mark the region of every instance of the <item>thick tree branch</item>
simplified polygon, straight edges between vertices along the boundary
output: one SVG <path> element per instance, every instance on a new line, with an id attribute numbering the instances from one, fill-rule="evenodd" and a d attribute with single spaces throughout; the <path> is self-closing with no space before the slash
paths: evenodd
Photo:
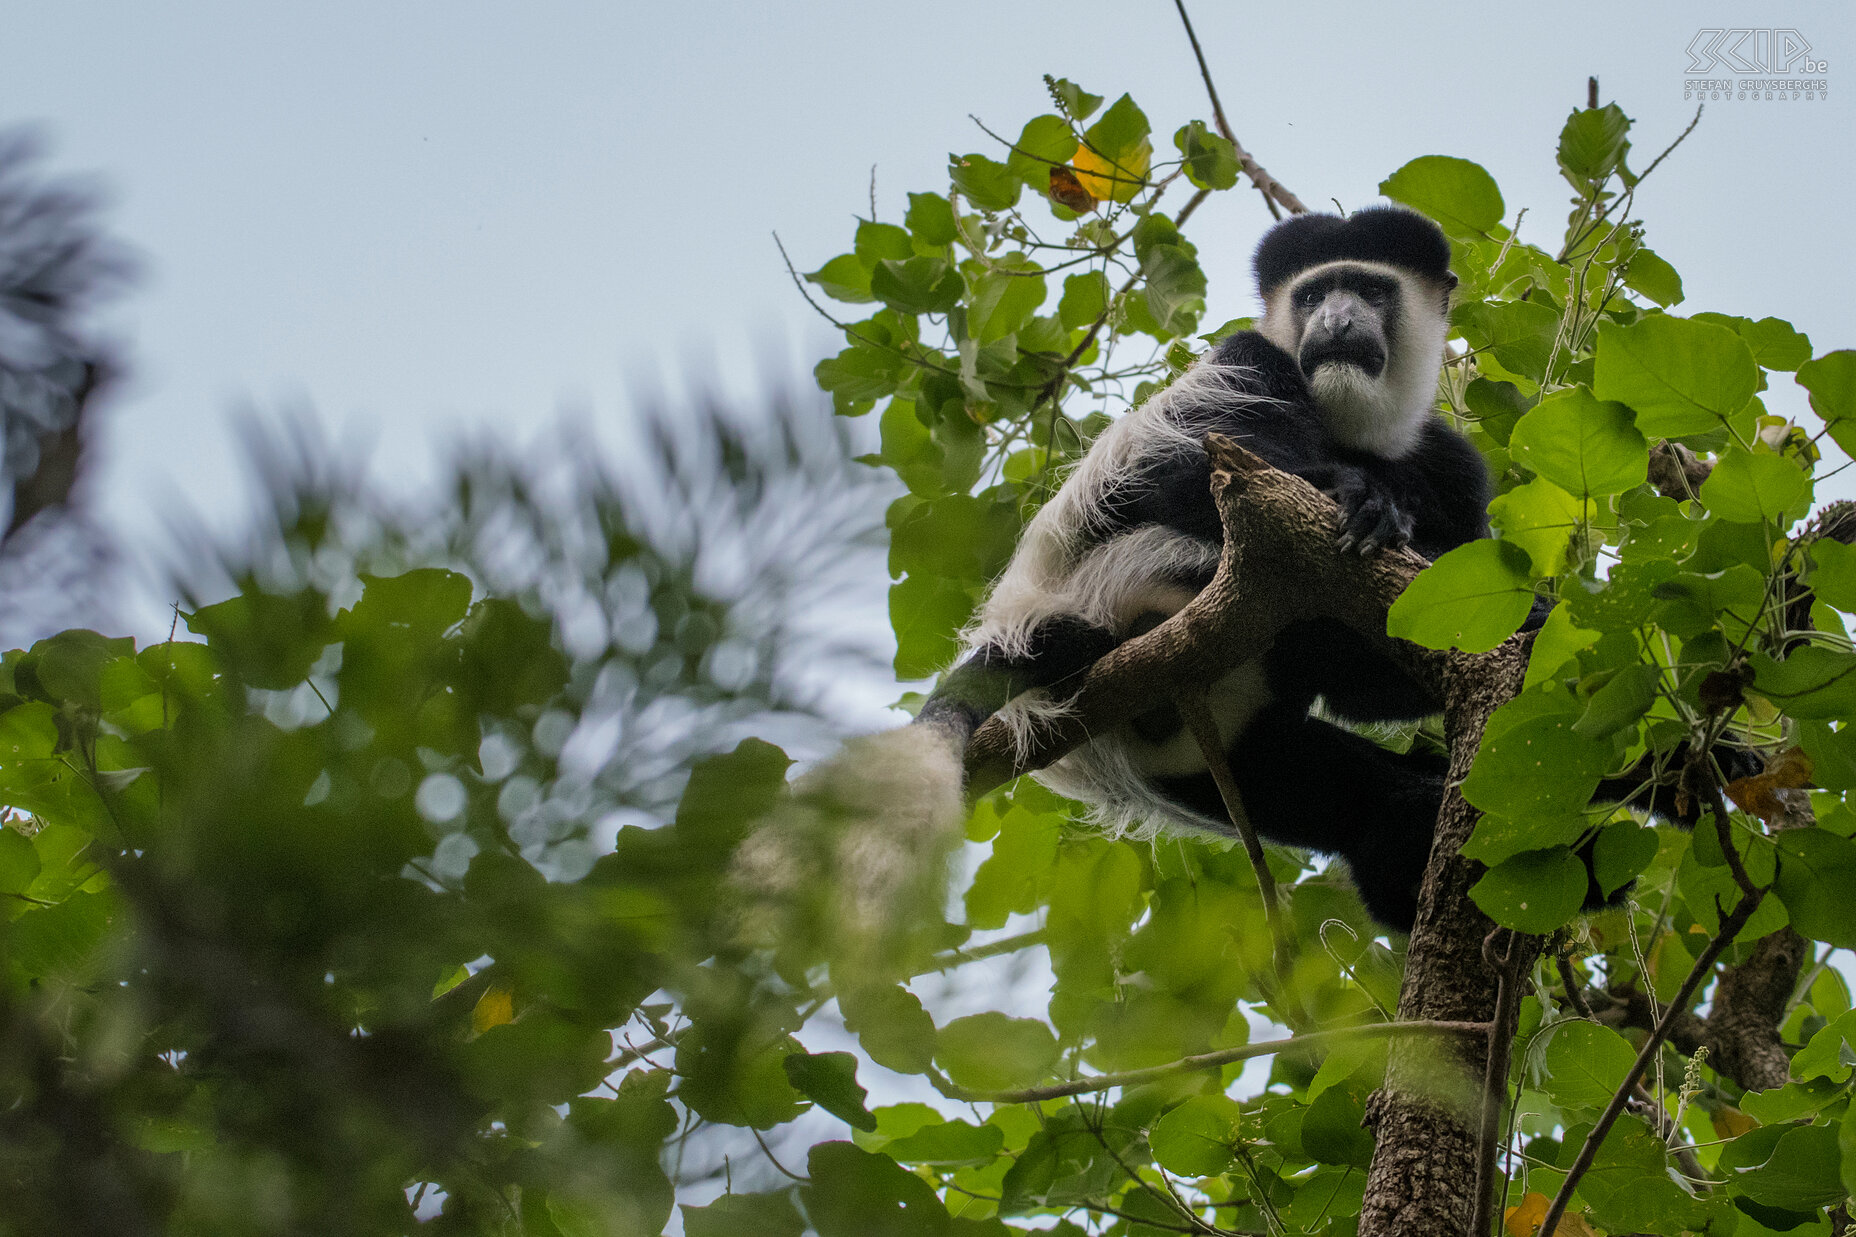
<path id="1" fill-rule="evenodd" d="M 1339 553 L 1333 543 L 1340 515 L 1331 500 L 1302 479 L 1272 468 L 1228 437 L 1211 434 L 1212 488 L 1224 528 L 1224 551 L 1213 581 L 1189 604 L 1155 630 L 1123 644 L 1090 668 L 1065 715 L 1037 735 L 1027 750 L 1015 750 L 1009 730 L 997 718 L 983 725 L 966 748 L 969 794 L 978 795 L 1022 773 L 1047 766 L 1098 734 L 1140 713 L 1198 691 L 1233 668 L 1261 656 L 1290 622 L 1321 616 L 1334 617 L 1370 638 L 1422 683 L 1441 689 L 1447 656 L 1385 636 L 1385 611 L 1427 561 L 1408 549 L 1364 557 Z"/>

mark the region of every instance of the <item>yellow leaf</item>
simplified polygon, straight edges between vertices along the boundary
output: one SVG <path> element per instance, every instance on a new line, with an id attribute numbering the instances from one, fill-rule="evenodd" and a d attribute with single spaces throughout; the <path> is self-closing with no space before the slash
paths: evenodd
<path id="1" fill-rule="evenodd" d="M 1759 774 L 1730 781 L 1724 790 L 1736 806 L 1770 824 L 1788 815 L 1789 808 L 1777 791 L 1810 786 L 1812 763 L 1802 749 L 1794 747 L 1775 756 Z"/>
<path id="2" fill-rule="evenodd" d="M 1753 1117 L 1734 1107 L 1726 1106 L 1712 1110 L 1709 1114 L 1711 1123 L 1718 1137 L 1725 1139 L 1735 1138 L 1757 1127 L 1758 1123 Z"/>
<path id="3" fill-rule="evenodd" d="M 1552 1201 L 1544 1194 L 1531 1192 L 1525 1195 L 1521 1203 L 1505 1211 L 1504 1230 L 1511 1237 L 1532 1237 L 1545 1217 Z"/>
<path id="4" fill-rule="evenodd" d="M 1123 151 L 1100 152 L 1087 144 L 1079 148 L 1072 162 L 1082 188 L 1094 198 L 1125 202 L 1131 201 L 1143 186 L 1145 176 L 1151 163 L 1152 142 L 1144 138 L 1137 146 Z"/>
<path id="5" fill-rule="evenodd" d="M 1534 1237 L 1552 1203 L 1549 1197 L 1541 1193 L 1531 1192 L 1525 1195 L 1521 1203 L 1506 1210 L 1504 1220 L 1504 1230 L 1508 1237 Z M 1580 1214 L 1569 1213 L 1563 1216 L 1556 1227 L 1555 1237 L 1597 1237 Z"/>
<path id="6" fill-rule="evenodd" d="M 492 1028 L 512 1022 L 514 1018 L 512 990 L 500 987 L 492 987 L 484 992 L 472 1011 L 472 1026 L 474 1031 L 480 1034 Z"/>

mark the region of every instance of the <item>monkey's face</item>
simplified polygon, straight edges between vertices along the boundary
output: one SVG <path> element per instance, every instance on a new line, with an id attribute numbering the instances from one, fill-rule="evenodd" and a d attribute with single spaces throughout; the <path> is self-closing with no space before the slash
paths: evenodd
<path id="1" fill-rule="evenodd" d="M 1294 352 L 1304 374 L 1313 380 L 1323 366 L 1343 366 L 1358 372 L 1350 377 L 1374 380 L 1381 375 L 1395 342 L 1399 326 L 1400 286 L 1395 276 L 1358 266 L 1332 265 L 1307 275 L 1290 286 L 1288 302 L 1297 346 Z"/>

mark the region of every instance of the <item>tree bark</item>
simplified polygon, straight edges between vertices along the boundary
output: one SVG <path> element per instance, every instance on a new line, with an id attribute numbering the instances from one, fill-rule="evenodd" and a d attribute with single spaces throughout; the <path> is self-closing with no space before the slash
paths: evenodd
<path id="1" fill-rule="evenodd" d="M 1480 816 L 1459 794 L 1490 714 L 1519 691 L 1527 665 L 1527 644 L 1513 640 L 1484 655 L 1449 654 L 1445 678 L 1446 730 L 1452 751 L 1449 781 L 1411 939 L 1398 1010 L 1399 1019 L 1442 1017 L 1486 1022 L 1495 1011 L 1497 979 L 1482 957 L 1482 942 L 1494 925 L 1467 896 L 1482 867 L 1458 854 Z M 1472 1213 L 1476 1180 L 1476 1135 L 1488 1043 L 1469 1038 L 1422 1047 L 1393 1043 L 1386 1082 L 1367 1107 L 1377 1143 L 1366 1184 L 1359 1230 L 1361 1237 L 1433 1237 L 1465 1231 Z M 1522 936 L 1515 940 L 1517 973 L 1526 974 L 1540 947 L 1539 938 Z"/>

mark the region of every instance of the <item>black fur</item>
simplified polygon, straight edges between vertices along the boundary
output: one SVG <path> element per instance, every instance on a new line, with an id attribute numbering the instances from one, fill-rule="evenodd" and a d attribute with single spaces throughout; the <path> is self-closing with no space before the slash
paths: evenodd
<path id="1" fill-rule="evenodd" d="M 1423 752 L 1396 754 L 1310 713 L 1318 698 L 1332 715 L 1353 723 L 1412 720 L 1436 712 L 1442 704 L 1385 658 L 1372 643 L 1336 621 L 1324 620 L 1294 625 L 1280 635 L 1262 661 L 1269 702 L 1229 744 L 1228 758 L 1247 814 L 1261 837 L 1345 858 L 1369 912 L 1390 928 L 1410 928 L 1444 790 L 1445 762 Z M 1212 431 L 1230 435 L 1275 467 L 1304 478 L 1331 496 L 1342 512 L 1342 546 L 1363 550 L 1409 544 L 1428 559 L 1488 534 L 1490 481 L 1480 452 L 1439 417 L 1428 419 L 1414 448 L 1393 459 L 1337 443 L 1296 359 L 1255 331 L 1229 336 L 1201 363 L 1231 367 L 1228 399 L 1170 408 L 1167 414 L 1195 441 Z M 1072 616 L 1049 618 L 1035 629 L 1029 656 L 1011 657 L 984 645 L 946 677 L 918 720 L 947 727 L 960 740 L 1020 692 L 1036 687 L 1061 691 L 1117 643 L 1148 631 L 1166 616 L 1157 612 L 1130 617 L 1128 629 L 1111 632 Z M 1259 285 L 1266 296 L 1303 269 L 1340 258 L 1385 262 L 1425 278 L 1448 297 L 1449 245 L 1436 225 L 1401 207 L 1362 210 L 1348 219 L 1300 215 L 1272 229 L 1255 255 Z M 1143 465 L 1104 497 L 1087 537 L 1094 545 L 1155 524 L 1217 548 L 1223 539 L 1203 450 L 1149 452 Z M 1149 785 L 1177 805 L 1180 817 L 1228 834 L 1227 812 L 1208 772 L 1148 777 Z M 1149 743 L 1165 743 L 1183 729 L 1177 709 L 1166 705 L 1131 721 L 1131 730 Z M 1436 311 L 1390 303 L 1385 321 L 1397 324 L 1399 313 Z M 1197 592 L 1210 581 L 1208 575 L 1173 582 Z"/>
<path id="2" fill-rule="evenodd" d="M 1345 218 L 1322 214 L 1297 214 L 1277 225 L 1262 239 L 1253 261 L 1260 291 L 1266 297 L 1299 272 L 1324 263 L 1344 259 L 1383 262 L 1425 277 L 1446 288 L 1454 286 L 1448 241 L 1436 225 L 1422 215 L 1402 207 L 1367 207 Z"/>

